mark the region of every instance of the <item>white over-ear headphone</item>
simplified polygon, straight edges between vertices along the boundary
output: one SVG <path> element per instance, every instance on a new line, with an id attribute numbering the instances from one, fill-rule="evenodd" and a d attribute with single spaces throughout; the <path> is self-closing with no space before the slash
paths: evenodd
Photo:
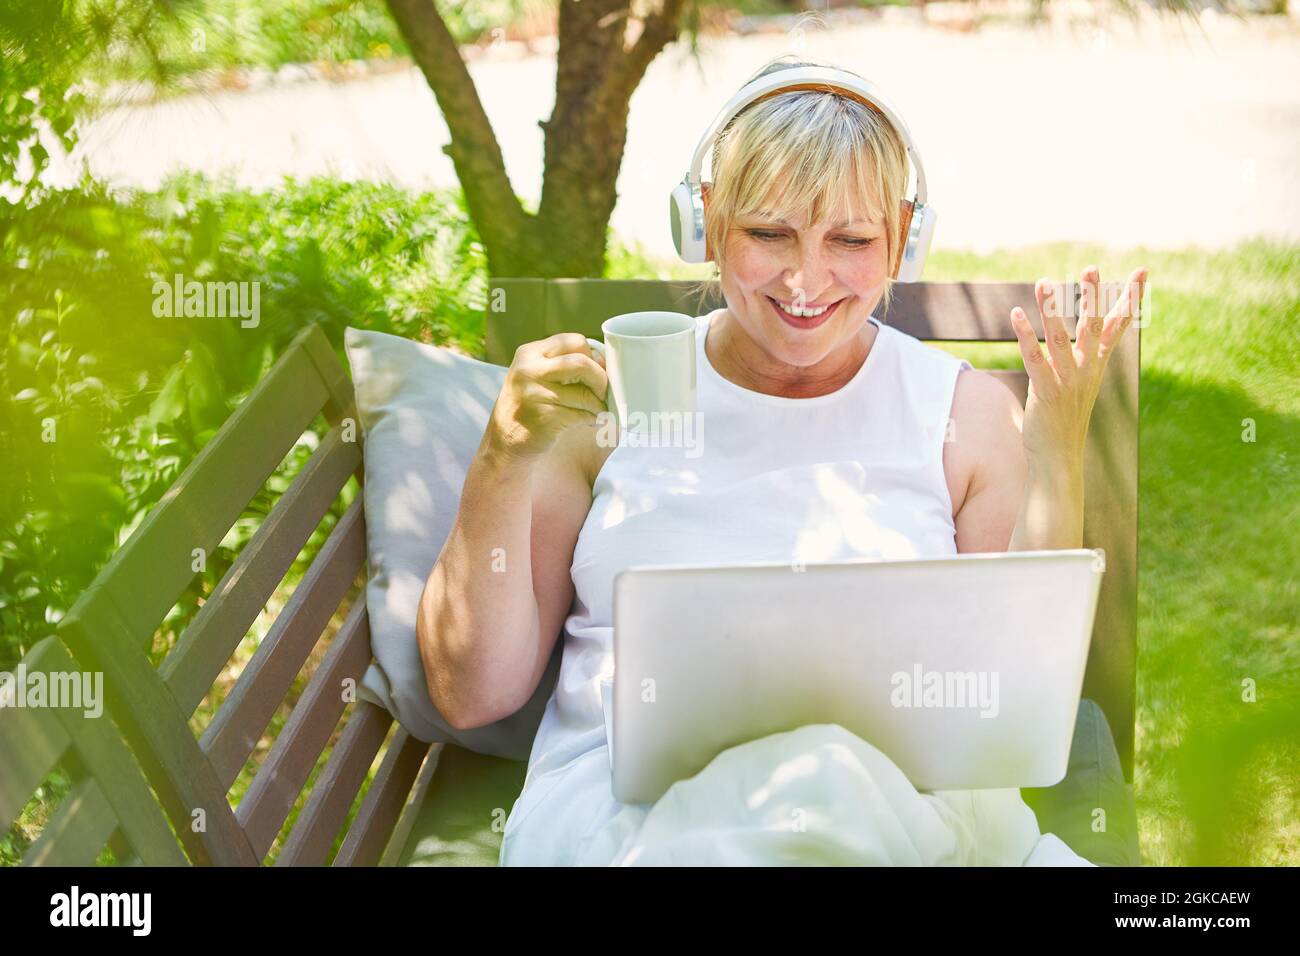
<path id="1" fill-rule="evenodd" d="M 903 141 L 916 175 L 915 199 L 901 199 L 900 235 L 892 275 L 897 282 L 919 281 L 934 230 L 937 214 L 927 203 L 926 179 L 920 155 L 903 121 L 871 84 L 851 73 L 828 67 L 795 67 L 769 73 L 748 83 L 726 104 L 702 137 L 695 150 L 689 170 L 670 195 L 670 222 L 674 243 L 681 258 L 686 262 L 703 263 L 712 258 L 706 244 L 705 209 L 701 179 L 703 160 L 716 137 L 739 112 L 752 103 L 786 90 L 807 89 L 841 93 L 863 102 L 882 113 L 892 124 Z"/>

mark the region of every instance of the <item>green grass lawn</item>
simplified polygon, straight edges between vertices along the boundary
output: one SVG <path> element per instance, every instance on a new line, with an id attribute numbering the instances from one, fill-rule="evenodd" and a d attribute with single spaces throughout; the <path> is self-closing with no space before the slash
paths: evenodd
<path id="1" fill-rule="evenodd" d="M 1244 865 L 1300 865 L 1300 622 L 1300 247 L 1255 240 L 1228 251 L 1146 251 L 1061 243 L 988 255 L 935 252 L 925 270 L 928 281 L 1078 281 L 1085 265 L 1096 264 L 1103 280 L 1122 281 L 1138 265 L 1150 269 L 1151 311 L 1141 335 L 1138 723 L 1135 781 L 1144 863 L 1158 865 L 1221 863 Z M 945 345 L 941 346 L 981 367 L 1022 368 L 1016 344 Z M 633 258 L 614 258 L 610 272 L 621 276 L 701 277 L 700 267 L 664 265 L 648 270 Z M 1245 681 L 1253 681 L 1255 701 L 1243 700 Z"/>
<path id="2" fill-rule="evenodd" d="M 1144 862 L 1160 865 L 1211 863 L 1268 865 L 1300 863 L 1300 635 L 1300 321 L 1300 247 L 1250 241 L 1228 252 L 1154 252 L 1057 245 L 992 256 L 938 255 L 926 279 L 1034 280 L 1040 276 L 1077 280 L 1084 266 L 1096 263 L 1103 279 L 1122 279 L 1140 264 L 1150 268 L 1151 313 L 1142 330 L 1140 414 L 1138 704 L 1136 788 Z M 1198 835 L 1188 814 L 1207 819 Z"/>

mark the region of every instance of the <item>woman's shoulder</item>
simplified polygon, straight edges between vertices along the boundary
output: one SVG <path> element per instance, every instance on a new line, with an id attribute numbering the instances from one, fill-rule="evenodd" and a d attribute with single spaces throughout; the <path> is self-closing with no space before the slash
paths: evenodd
<path id="1" fill-rule="evenodd" d="M 1012 410 L 1023 413 L 1018 398 L 1003 382 L 989 372 L 978 368 L 964 366 L 958 373 L 953 396 L 953 419 L 960 417 L 972 422 L 985 421 L 991 418 L 1003 421 Z"/>
<path id="2" fill-rule="evenodd" d="M 953 394 L 949 433 L 952 437 L 944 444 L 944 464 L 954 505 L 954 515 L 961 510 L 968 489 L 978 472 L 1014 451 L 1021 441 L 1023 410 L 1016 395 L 996 377 L 986 371 L 964 366 L 958 375 Z"/>
<path id="3" fill-rule="evenodd" d="M 952 401 L 945 412 L 937 413 L 948 417 L 943 454 L 944 469 L 956 515 L 977 472 L 988 465 L 990 456 L 1006 455 L 1010 447 L 1019 443 L 1023 409 L 1015 393 L 996 376 L 939 347 L 891 326 L 886 326 L 903 358 L 900 365 L 902 375 L 921 374 L 944 387 L 917 391 L 918 399 L 926 403 Z M 935 411 L 927 405 L 927 416 Z M 946 390 L 951 381 L 951 394 Z"/>

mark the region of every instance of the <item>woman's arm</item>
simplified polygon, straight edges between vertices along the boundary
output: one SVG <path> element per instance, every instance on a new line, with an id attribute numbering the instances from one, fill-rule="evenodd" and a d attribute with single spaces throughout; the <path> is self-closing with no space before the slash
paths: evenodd
<path id="1" fill-rule="evenodd" d="M 417 638 L 431 700 L 451 726 L 462 730 L 484 726 L 512 714 L 527 702 L 544 672 L 575 593 L 569 571 L 577 538 L 591 504 L 591 487 L 582 461 L 583 429 L 572 429 L 534 463 L 502 457 L 484 443 L 467 473 L 457 518 L 423 591 L 417 621 Z"/>
<path id="2" fill-rule="evenodd" d="M 1008 388 L 987 372 L 973 369 L 959 374 L 954 401 L 952 439 L 945 447 L 944 460 L 946 473 L 970 475 L 960 507 L 954 518 L 958 554 L 1008 551 L 1026 498 L 1028 470 L 1022 439 L 1023 411 L 1016 397 Z"/>
<path id="3" fill-rule="evenodd" d="M 1084 503 L 1083 470 L 1081 462 L 1071 463 L 1029 465 L 1027 481 L 1008 551 L 1025 551 L 1081 548 Z"/>
<path id="4" fill-rule="evenodd" d="M 591 484 L 587 477 L 598 415 L 602 412 L 608 381 L 601 361 L 593 356 L 586 338 L 578 333 L 558 333 L 546 339 L 521 345 L 511 363 L 463 485 L 456 520 L 428 577 L 417 612 L 416 637 L 431 701 L 453 727 L 464 730 L 484 726 L 514 713 L 528 701 L 545 670 L 574 592 L 569 572 L 576 541 L 591 504 Z"/>

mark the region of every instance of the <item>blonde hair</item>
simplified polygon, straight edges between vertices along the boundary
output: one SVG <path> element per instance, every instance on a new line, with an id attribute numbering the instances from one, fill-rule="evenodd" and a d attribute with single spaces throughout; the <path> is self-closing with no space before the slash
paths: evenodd
<path id="1" fill-rule="evenodd" d="M 856 193 L 868 206 L 868 214 L 879 223 L 883 218 L 889 273 L 899 253 L 900 204 L 909 181 L 906 148 L 900 136 L 884 114 L 856 99 L 832 90 L 799 89 L 781 92 L 745 107 L 719 134 L 712 149 L 712 185 L 708 196 L 705 233 L 716 266 L 715 279 L 725 270 L 725 239 L 735 218 L 761 212 L 792 221 L 807 211 L 810 224 L 851 218 L 850 199 Z M 778 57 L 767 64 L 746 83 L 773 72 L 798 67 L 827 65 Z M 882 301 L 888 311 L 894 279 L 888 276 Z M 698 290 L 701 305 L 713 279 L 703 281 Z"/>

